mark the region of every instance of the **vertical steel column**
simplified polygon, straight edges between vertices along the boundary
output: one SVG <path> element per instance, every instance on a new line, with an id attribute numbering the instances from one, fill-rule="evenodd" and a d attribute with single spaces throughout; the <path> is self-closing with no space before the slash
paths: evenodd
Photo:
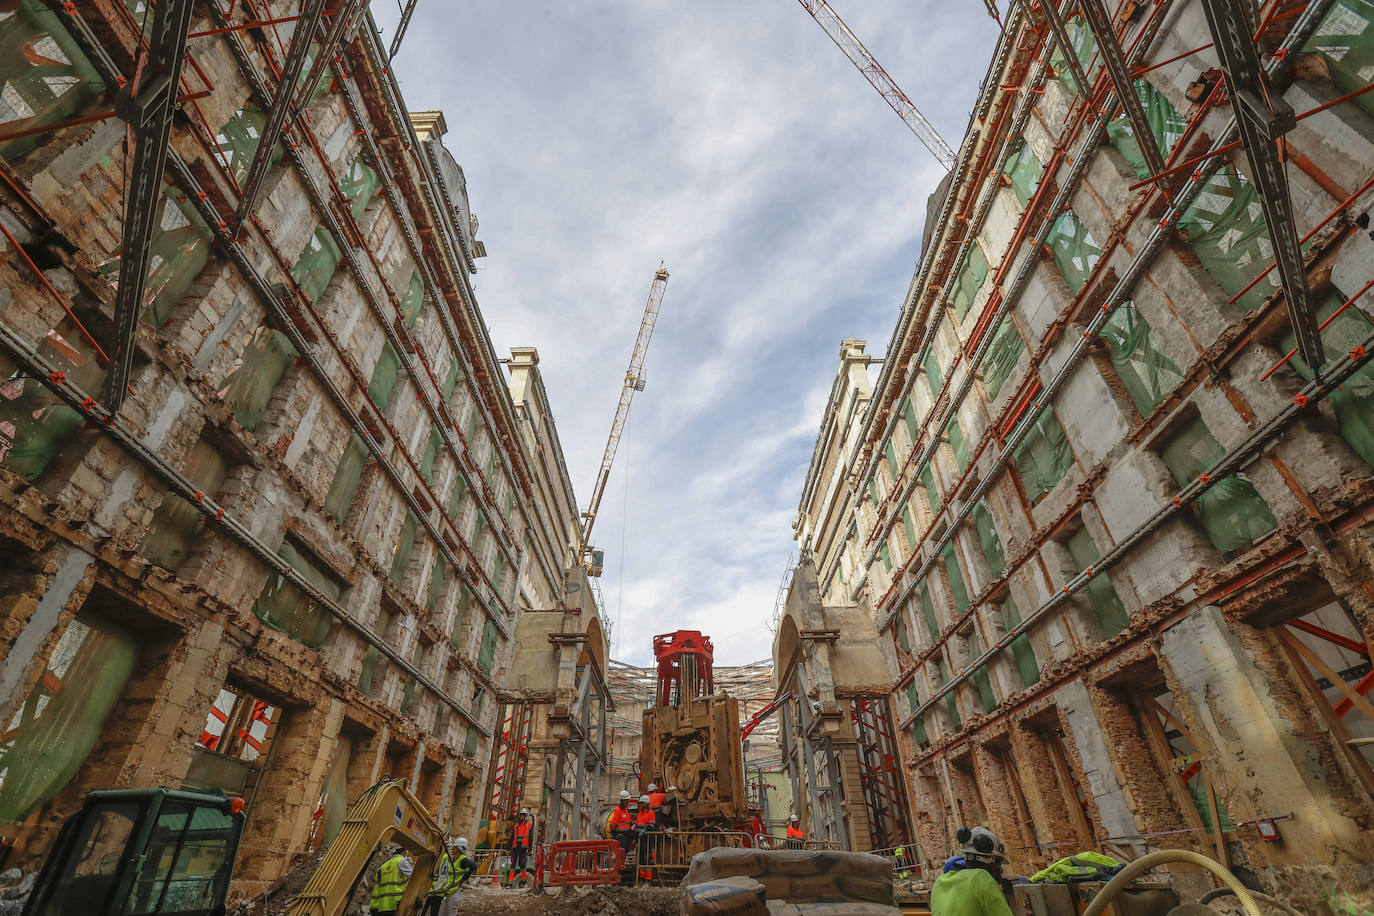
<path id="1" fill-rule="evenodd" d="M 1143 107 L 1138 96 L 1110 17 L 1100 0 L 1081 0 L 1082 11 L 1095 38 L 1106 70 L 1132 128 L 1137 144 L 1150 174 L 1157 176 L 1165 170 L 1165 164 L 1156 143 Z M 1156 179 L 1163 185 L 1165 178 Z"/>
<path id="2" fill-rule="evenodd" d="M 1297 124 L 1293 110 L 1279 95 L 1269 93 L 1253 37 L 1254 27 L 1245 3 L 1238 0 L 1203 0 L 1202 4 L 1235 109 L 1235 121 L 1251 170 L 1269 233 L 1291 323 L 1302 359 L 1317 373 L 1325 361 L 1301 251 L 1299 234 L 1294 219 L 1287 179 L 1275 142 Z"/>
<path id="3" fill-rule="evenodd" d="M 1040 0 L 1040 7 L 1053 35 L 1065 58 L 1066 64 L 1079 89 L 1079 94 L 1087 95 L 1089 87 L 1088 81 L 1069 38 L 1064 18 L 1058 9 L 1055 0 Z M 1068 0 L 1067 7 L 1072 0 Z"/>
<path id="4" fill-rule="evenodd" d="M 167 156 L 173 115 L 193 8 L 193 0 L 162 0 L 154 8 L 146 62 L 130 83 L 116 98 L 116 113 L 128 123 L 133 142 L 120 251 L 120 276 L 114 313 L 114 337 L 104 395 L 109 413 L 116 413 L 125 398 L 132 367 L 135 340 L 147 275 L 151 237 L 158 215 L 158 203 Z"/>
<path id="5" fill-rule="evenodd" d="M 280 80 L 272 100 L 258 144 L 244 181 L 236 217 L 240 225 L 252 211 L 271 160 L 271 154 L 281 134 L 289 110 L 293 107 L 296 90 L 309 48 L 322 17 L 325 0 L 303 0 L 302 12 L 296 23 Z"/>

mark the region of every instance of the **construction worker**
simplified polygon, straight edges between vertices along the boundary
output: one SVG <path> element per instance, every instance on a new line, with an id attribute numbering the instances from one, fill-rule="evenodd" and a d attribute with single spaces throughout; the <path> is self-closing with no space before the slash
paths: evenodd
<path id="1" fill-rule="evenodd" d="M 1001 871 L 1006 858 L 1004 844 L 986 827 L 976 827 L 966 833 L 968 838 L 961 850 L 965 863 L 962 867 L 943 873 L 932 886 L 930 902 L 932 916 L 1011 916 L 1011 910 L 1001 888 Z M 958 836 L 963 837 L 966 831 L 962 827 Z"/>
<path id="2" fill-rule="evenodd" d="M 521 808 L 512 831 L 512 838 L 510 872 L 513 878 L 518 871 L 518 878 L 514 878 L 518 887 L 523 887 L 527 879 L 528 856 L 532 846 L 532 838 L 533 826 L 528 808 Z"/>
<path id="3" fill-rule="evenodd" d="M 608 822 L 608 826 L 612 839 L 617 840 L 620 844 L 625 857 L 628 858 L 629 852 L 635 836 L 634 827 L 634 816 L 630 811 L 628 807 L 630 796 L 628 791 L 622 790 L 619 794 L 618 804 L 612 812 Z"/>
<path id="4" fill-rule="evenodd" d="M 793 849 L 802 849 L 805 837 L 803 832 L 799 825 L 799 817 L 794 814 L 789 817 L 789 821 L 786 830 L 786 848 Z"/>
<path id="5" fill-rule="evenodd" d="M 475 872 L 477 867 L 476 862 L 467 855 L 468 842 L 465 837 L 451 837 L 447 840 L 445 851 L 439 861 L 433 884 L 426 898 L 421 916 L 445 916 L 455 910 L 462 898 L 462 887 Z"/>
<path id="6" fill-rule="evenodd" d="M 679 790 L 676 786 L 669 785 L 657 819 L 660 826 L 666 831 L 676 827 L 678 823 L 677 816 L 677 809 L 678 801 L 677 794 Z"/>
<path id="7" fill-rule="evenodd" d="M 650 798 L 647 794 L 639 797 L 639 810 L 635 823 L 635 831 L 638 837 L 638 864 L 640 871 L 640 877 L 647 880 L 652 878 L 652 872 L 644 867 L 650 862 L 649 845 L 649 834 L 658 831 L 655 812 L 650 804 Z"/>
<path id="8" fill-rule="evenodd" d="M 666 799 L 666 793 L 660 790 L 656 784 L 651 782 L 648 786 L 649 805 L 654 811 L 656 818 L 656 822 L 662 815 L 662 809 Z"/>
<path id="9" fill-rule="evenodd" d="M 393 844 L 389 848 L 387 853 L 388 857 L 378 870 L 374 878 L 369 906 L 371 916 L 394 916 L 397 912 L 407 887 L 408 881 L 413 872 L 413 863 L 408 852 Z"/>

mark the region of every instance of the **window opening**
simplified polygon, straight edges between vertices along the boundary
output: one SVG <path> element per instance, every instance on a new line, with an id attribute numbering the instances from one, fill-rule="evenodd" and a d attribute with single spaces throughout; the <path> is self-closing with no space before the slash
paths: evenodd
<path id="1" fill-rule="evenodd" d="M 992 687 L 988 665 L 984 663 L 974 668 L 970 676 L 980 700 L 982 710 L 987 713 L 993 712 L 997 705 L 997 699 Z M 969 659 L 968 663 L 972 666 L 986 650 L 975 621 L 974 626 L 970 629 L 967 642 Z"/>
<path id="2" fill-rule="evenodd" d="M 340 189 L 343 195 L 350 203 L 350 210 L 355 220 L 361 219 L 376 190 L 378 179 L 376 172 L 365 163 L 362 156 L 358 156 L 353 161 L 348 171 L 340 181 Z"/>
<path id="3" fill-rule="evenodd" d="M 489 618 L 485 621 L 481 645 L 477 661 L 479 666 L 487 675 L 491 674 L 495 655 L 500 635 L 499 630 L 494 620 Z"/>
<path id="4" fill-rule="evenodd" d="M 228 120 L 215 139 L 219 151 L 237 183 L 245 180 L 266 124 L 266 113 L 255 105 L 246 105 Z M 269 167 L 276 165 L 285 153 L 279 141 L 269 158 Z"/>
<path id="5" fill-rule="evenodd" d="M 38 0 L 11 0 L 0 12 L 0 83 L 0 131 L 9 132 L 56 124 L 74 117 L 90 108 L 105 90 L 104 83 L 55 13 Z M 44 135 L 36 134 L 0 143 L 0 155 L 13 162 L 43 142 Z"/>
<path id="6" fill-rule="evenodd" d="M 914 445 L 917 441 L 920 430 L 911 398 L 909 396 L 903 399 L 902 414 L 908 434 L 908 438 Z"/>
<path id="7" fill-rule="evenodd" d="M 1023 687 L 1031 687 L 1039 681 L 1038 663 L 1031 643 L 1027 634 L 1023 633 L 1012 640 L 1009 646 L 1015 666 L 1020 677 Z M 1010 632 L 1021 623 L 1020 612 L 1012 596 L 1009 592 L 1000 604 L 999 610 L 1005 631 Z"/>
<path id="8" fill-rule="evenodd" d="M 145 556 L 168 569 L 177 569 L 190 554 L 194 543 L 204 526 L 204 516 L 193 503 L 171 492 L 165 494 L 155 512 L 141 549 Z M 228 464 L 220 451 L 202 438 L 197 441 L 182 466 L 181 472 L 198 491 L 214 499 L 228 474 Z"/>
<path id="9" fill-rule="evenodd" d="M 1133 301 L 1127 300 L 1115 309 L 1099 333 L 1107 348 L 1112 365 L 1135 406 L 1142 416 L 1148 417 L 1172 390 L 1182 381 L 1183 375 L 1169 356 L 1154 344 L 1150 326 L 1139 313 Z"/>
<path id="10" fill-rule="evenodd" d="M 1226 807 L 1216 798 L 1214 786 L 1210 782 L 1204 757 L 1181 719 L 1173 695 L 1162 683 L 1142 692 L 1138 696 L 1146 726 L 1153 734 L 1156 743 L 1167 756 L 1167 766 L 1174 776 L 1177 786 L 1196 814 L 1200 825 L 1214 844 L 1220 843 L 1214 824 L 1219 820 L 1223 834 L 1234 832 L 1234 826 Z M 1217 819 L 1213 819 L 1213 805 L 1216 805 Z"/>
<path id="11" fill-rule="evenodd" d="M 465 620 L 473 598 L 472 594 L 467 585 L 459 583 L 460 595 L 450 633 L 450 641 L 455 649 L 462 649 Z"/>
<path id="12" fill-rule="evenodd" d="M 433 473 L 435 462 L 442 439 L 438 428 L 432 426 L 429 432 L 427 443 L 420 465 L 420 473 L 427 483 L 434 484 Z"/>
<path id="13" fill-rule="evenodd" d="M 413 328 L 417 322 L 424 299 L 424 286 L 422 278 L 418 271 L 412 271 L 406 291 L 401 300 L 400 307 L 405 322 L 408 328 Z M 458 366 L 456 355 L 449 371 L 449 376 L 444 393 L 446 397 L 450 395 L 457 376 Z"/>
<path id="14" fill-rule="evenodd" d="M 462 498 L 467 488 L 467 481 L 461 471 L 455 472 L 455 479 L 450 501 L 448 514 L 450 518 L 456 522 L 459 517 L 459 510 L 461 506 Z"/>
<path id="15" fill-rule="evenodd" d="M 395 584 L 400 585 L 409 564 L 414 545 L 418 523 L 418 517 L 408 508 L 406 515 L 394 553 L 390 573 L 390 578 Z"/>
<path id="16" fill-rule="evenodd" d="M 441 601 L 448 574 L 449 567 L 447 562 L 442 556 L 438 556 L 433 564 L 426 596 L 426 610 L 433 614 Z"/>
<path id="17" fill-rule="evenodd" d="M 350 434 L 349 440 L 339 461 L 328 493 L 324 505 L 325 511 L 339 523 L 343 524 L 355 498 L 362 473 L 368 457 L 367 449 L 361 439 L 355 434 Z"/>
<path id="18" fill-rule="evenodd" d="M 1367 363 L 1328 395 L 1342 437 L 1354 452 L 1370 465 L 1374 467 L 1374 364 Z M 1352 305 L 1339 313 L 1321 332 L 1324 349 L 1329 354 L 1346 353 L 1363 344 L 1374 330 L 1374 324 L 1365 312 Z M 1328 320 L 1342 307 L 1345 296 L 1331 291 L 1317 304 L 1318 325 Z M 1311 381 L 1314 376 L 1305 362 L 1296 354 L 1288 363 L 1304 380 Z M 1281 342 L 1285 353 L 1296 349 L 1296 337 L 1289 332 Z"/>
<path id="19" fill-rule="evenodd" d="M 305 248 L 289 273 L 307 299 L 314 302 L 322 295 L 339 266 L 342 258 L 342 251 L 328 229 L 321 226 L 316 228 Z"/>
<path id="20" fill-rule="evenodd" d="M 157 221 L 153 228 L 149 244 L 147 273 L 143 293 L 143 316 L 156 328 L 162 328 L 208 261 L 212 234 L 188 198 L 177 189 L 169 185 L 163 188 L 157 204 Z M 98 272 L 117 288 L 119 284 L 123 250 L 117 250 L 99 265 Z"/>
<path id="21" fill-rule="evenodd" d="M 1014 369 L 1025 347 L 1024 341 L 1011 318 L 1007 316 L 1002 321 L 987 350 L 982 366 L 984 388 L 989 399 L 995 399 Z"/>
<path id="22" fill-rule="evenodd" d="M 1187 238 L 1196 257 L 1224 290 L 1237 295 L 1273 261 L 1273 249 L 1255 187 L 1240 174 L 1233 165 L 1228 164 L 1212 174 L 1202 192 L 1181 216 L 1177 224 Z M 1234 307 L 1243 312 L 1257 307 L 1279 287 L 1278 271 L 1271 271 L 1235 301 Z"/>
<path id="23" fill-rule="evenodd" d="M 985 256 L 977 244 L 971 245 L 961 266 L 952 294 L 951 301 L 958 321 L 962 321 L 972 306 L 988 275 L 989 266 Z"/>
<path id="24" fill-rule="evenodd" d="M 1232 474 L 1216 482 L 1190 505 L 1211 543 L 1225 556 L 1247 548 L 1278 525 L 1274 516 L 1251 482 L 1239 474 Z M 1181 428 L 1160 448 L 1160 456 L 1180 487 L 1186 486 L 1225 456 L 1225 450 L 1216 440 L 1200 418 L 1194 418 Z"/>
<path id="25" fill-rule="evenodd" d="M 1174 146 L 1182 137 L 1186 129 L 1186 121 L 1162 93 L 1147 80 L 1142 78 L 1134 81 L 1134 90 L 1140 102 L 1151 131 L 1151 138 L 1163 159 L 1167 159 Z M 1126 160 L 1138 178 L 1145 179 L 1151 174 L 1129 119 L 1123 114 L 1107 125 L 1107 135 Z"/>
<path id="26" fill-rule="evenodd" d="M 918 591 L 922 614 L 932 646 L 939 642 L 940 631 L 934 606 L 927 579 L 922 581 Z"/>
<path id="27" fill-rule="evenodd" d="M 312 649 L 319 649 L 331 629 L 332 613 L 284 575 L 273 570 L 253 607 L 254 614 L 270 628 L 283 632 Z M 331 573 L 288 535 L 277 552 L 282 559 L 329 599 L 337 602 L 343 589 Z"/>
<path id="28" fill-rule="evenodd" d="M 1094 36 L 1081 17 L 1075 16 L 1065 23 L 1070 45 L 1087 78 L 1092 81 L 1093 77 L 1091 66 L 1096 56 L 1097 48 Z M 1055 74 L 1074 95 L 1082 94 L 1086 87 L 1080 87 L 1068 67 L 1064 51 L 1056 41 L 1050 60 Z"/>
<path id="29" fill-rule="evenodd" d="M 1087 227 L 1076 215 L 1072 209 L 1066 209 L 1057 219 L 1046 239 L 1046 243 L 1057 266 L 1069 288 L 1075 293 L 1082 290 L 1101 256 L 1102 250 L 1095 241 Z"/>
<path id="30" fill-rule="evenodd" d="M 978 540 L 991 573 L 994 578 L 1002 575 L 1006 565 L 1005 551 L 984 497 L 974 504 L 971 514 Z"/>
<path id="31" fill-rule="evenodd" d="M 948 582 L 953 598 L 956 612 L 960 614 L 967 609 L 970 603 L 969 595 L 959 563 L 954 541 L 952 540 L 947 543 L 942 551 L 942 558 Z"/>
<path id="32" fill-rule="evenodd" d="M 940 509 L 940 496 L 931 466 L 928 462 L 922 468 L 919 474 L 932 514 L 937 515 Z"/>
<path id="33" fill-rule="evenodd" d="M 1024 208 L 1038 188 L 1044 167 L 1024 138 L 1018 138 L 1015 142 L 1014 151 L 1003 167 L 1003 173 L 1007 176 L 1014 194 L 1020 205 Z"/>
<path id="34" fill-rule="evenodd" d="M 381 411 L 386 409 L 394 392 L 400 369 L 400 358 L 389 340 L 384 343 L 368 387 L 368 396 Z"/>
<path id="35" fill-rule="evenodd" d="M 941 367 L 933 346 L 927 350 L 923 365 L 932 398 L 938 400 L 943 384 L 943 379 Z"/>
<path id="36" fill-rule="evenodd" d="M 226 378 L 219 394 L 236 421 L 251 432 L 258 428 L 273 394 L 289 366 L 299 355 L 291 341 L 283 334 L 264 325 L 258 325 L 249 338 L 237 365 Z"/>
<path id="37" fill-rule="evenodd" d="M 902 507 L 902 521 L 909 548 L 908 554 L 914 555 L 917 541 L 915 528 L 909 504 Z"/>
<path id="38" fill-rule="evenodd" d="M 893 561 L 886 538 L 880 545 L 879 550 L 880 556 L 886 572 L 890 573 L 893 567 Z"/>
<path id="39" fill-rule="evenodd" d="M 955 459 L 957 466 L 961 472 L 967 468 L 970 456 L 968 449 L 957 414 L 952 414 L 945 428 L 944 433 Z"/>
<path id="40" fill-rule="evenodd" d="M 1090 578 L 1084 589 L 1102 630 L 1104 638 L 1108 638 L 1129 627 L 1129 617 L 1107 573 L 1101 572 Z M 1086 528 L 1080 528 L 1065 544 L 1072 559 L 1076 572 L 1082 573 L 1091 567 L 1100 557 L 1097 547 Z"/>
<path id="41" fill-rule="evenodd" d="M 899 472 L 899 465 L 896 453 L 895 445 L 893 439 L 889 438 L 886 443 L 885 452 L 888 467 L 894 486 L 898 478 Z"/>
<path id="42" fill-rule="evenodd" d="M 1374 72 L 1374 3 L 1369 0 L 1336 0 L 1329 12 L 1315 31 L 1304 51 L 1318 53 L 1326 63 L 1329 75 L 1337 95 L 1343 95 L 1361 88 L 1368 84 Z M 1374 116 L 1374 99 L 1367 93 L 1352 100 Z"/>
<path id="43" fill-rule="evenodd" d="M 1034 505 L 1055 487 L 1067 472 L 1073 461 L 1071 446 L 1052 407 L 1046 407 L 1034 420 L 1027 434 L 1013 452 L 1013 459 L 1029 500 Z"/>

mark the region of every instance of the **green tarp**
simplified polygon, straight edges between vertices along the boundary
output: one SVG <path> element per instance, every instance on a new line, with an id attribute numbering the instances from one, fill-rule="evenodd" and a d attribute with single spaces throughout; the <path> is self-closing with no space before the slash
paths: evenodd
<path id="1" fill-rule="evenodd" d="M 441 392 L 446 400 L 452 396 L 456 383 L 459 371 L 459 365 L 458 358 L 454 356 L 451 360 L 443 382 L 441 386 Z"/>
<path id="2" fill-rule="evenodd" d="M 927 463 L 922 468 L 919 474 L 932 514 L 938 514 L 940 507 L 940 496 L 931 466 Z"/>
<path id="3" fill-rule="evenodd" d="M 1052 408 L 1047 406 L 1036 418 L 1028 433 L 1013 453 L 1013 459 L 1027 496 L 1034 505 L 1063 478 L 1073 461 L 1071 446 Z"/>
<path id="4" fill-rule="evenodd" d="M 1038 663 L 1028 636 L 1023 634 L 1014 639 L 1009 645 L 1015 665 L 1024 687 L 1030 687 L 1039 681 Z M 1000 609 L 1003 625 L 1008 633 L 1021 622 L 1019 611 L 1012 596 L 1008 593 L 1000 605 Z"/>
<path id="5" fill-rule="evenodd" d="M 890 475 L 894 485 L 898 477 L 900 468 L 896 454 L 895 444 L 890 437 L 886 442 L 884 450 Z"/>
<path id="6" fill-rule="evenodd" d="M 325 509 L 339 524 L 343 523 L 352 504 L 368 455 L 365 445 L 359 437 L 351 434 L 340 460 L 324 504 Z"/>
<path id="7" fill-rule="evenodd" d="M 1374 364 L 1367 364 L 1328 395 L 1342 436 L 1353 451 L 1367 463 L 1374 466 Z M 1333 359 L 1363 343 L 1374 331 L 1374 324 L 1367 314 L 1352 304 L 1341 312 L 1320 332 L 1325 353 Z M 1345 297 L 1333 293 L 1324 297 L 1317 307 L 1318 324 L 1326 322 L 1341 308 Z M 1289 363 L 1306 380 L 1311 381 L 1313 376 L 1309 367 L 1296 354 Z M 1282 343 L 1285 354 L 1296 348 L 1296 338 L 1288 333 Z"/>
<path id="8" fill-rule="evenodd" d="M 982 550 L 992 575 L 996 577 L 1001 576 L 1006 566 L 1005 550 L 998 535 L 985 499 L 980 499 L 972 508 L 971 517 Z"/>
<path id="9" fill-rule="evenodd" d="M 962 264 L 952 292 L 951 302 L 958 320 L 962 321 L 967 314 L 988 276 L 989 266 L 986 258 L 977 244 L 972 244 Z"/>
<path id="10" fill-rule="evenodd" d="M 374 195 L 378 182 L 377 173 L 359 157 L 355 158 L 348 171 L 340 181 L 340 189 L 344 196 L 350 203 L 350 210 L 355 220 L 360 219 Z"/>
<path id="11" fill-rule="evenodd" d="M 447 580 L 449 565 L 443 556 L 438 556 L 432 567 L 429 583 L 426 594 L 426 610 L 432 613 L 437 607 L 442 597 L 444 586 Z"/>
<path id="12" fill-rule="evenodd" d="M 466 755 L 474 755 L 477 749 L 480 733 L 475 725 L 470 725 L 467 730 L 463 750 Z"/>
<path id="13" fill-rule="evenodd" d="M 433 484 L 433 474 L 434 466 L 439 449 L 442 443 L 442 437 L 437 427 L 431 427 L 424 451 L 420 463 L 420 473 L 427 483 Z"/>
<path id="14" fill-rule="evenodd" d="M 914 445 L 917 441 L 920 429 L 915 413 L 914 406 L 909 395 L 904 400 L 902 406 L 902 414 L 907 430 L 909 439 Z"/>
<path id="15" fill-rule="evenodd" d="M 1215 483 L 1193 503 L 1194 511 L 1209 539 L 1223 555 L 1247 548 L 1256 540 L 1274 529 L 1278 523 L 1269 508 L 1249 481 L 1233 474 Z M 1175 433 L 1160 450 L 1161 457 L 1180 487 L 1186 486 L 1199 474 L 1206 471 L 1225 455 L 1225 450 L 1217 441 L 1200 418 L 1194 418 Z"/>
<path id="16" fill-rule="evenodd" d="M 1075 293 L 1082 290 L 1102 254 L 1100 246 L 1096 243 L 1088 229 L 1078 218 L 1072 209 L 1063 211 L 1055 222 L 1046 240 L 1053 258 L 1067 285 Z"/>
<path id="17" fill-rule="evenodd" d="M 321 226 L 316 229 L 290 273 L 308 300 L 317 301 L 338 268 L 342 255 L 341 249 L 329 231 Z"/>
<path id="18" fill-rule="evenodd" d="M 981 706 L 984 712 L 993 712 L 998 702 L 992 687 L 988 667 L 985 663 L 974 668 L 970 675 L 970 679 L 975 687 L 980 700 Z M 969 661 L 971 665 L 986 651 L 976 625 L 970 631 L 968 646 Z"/>
<path id="19" fill-rule="evenodd" d="M 1090 81 L 1093 77 L 1092 65 L 1097 50 L 1094 37 L 1090 29 L 1081 17 L 1074 16 L 1066 24 L 1069 40 L 1077 59 Z M 1066 63 L 1066 58 L 1062 49 L 1056 41 L 1050 59 L 1051 65 L 1056 75 L 1073 94 L 1079 94 L 1087 87 L 1079 87 Z"/>
<path id="20" fill-rule="evenodd" d="M 246 430 L 255 431 L 261 422 L 268 403 L 286 371 L 298 354 L 291 342 L 279 332 L 260 324 L 255 330 L 243 353 L 240 364 L 228 376 L 220 393 L 232 415 Z"/>
<path id="21" fill-rule="evenodd" d="M 413 328 L 417 322 L 424 300 L 424 286 L 422 277 L 418 271 L 413 271 L 409 280 L 406 291 L 402 297 L 400 307 L 404 320 L 408 328 Z M 456 356 L 450 368 L 450 378 L 456 381 L 458 366 Z M 452 390 L 453 382 L 448 380 L 445 396 L 449 396 Z"/>
<path id="22" fill-rule="evenodd" d="M 945 697 L 945 706 L 951 721 L 952 730 L 957 732 L 961 727 L 962 723 L 957 704 L 957 691 L 951 690 Z M 937 686 L 942 686 L 947 682 L 943 662 L 937 657 L 934 661 L 937 675 Z"/>
<path id="23" fill-rule="evenodd" d="M 956 613 L 962 613 L 969 607 L 970 599 L 965 580 L 958 559 L 954 541 L 949 541 L 942 550 L 942 559 L 949 587 L 953 597 Z"/>
<path id="24" fill-rule="evenodd" d="M 494 621 L 488 618 L 485 622 L 478 659 L 478 666 L 490 676 L 494 662 L 494 658 L 500 635 L 499 630 Z"/>
<path id="25" fill-rule="evenodd" d="M 160 565 L 173 570 L 177 569 L 190 553 L 196 539 L 203 527 L 203 516 L 193 503 L 174 493 L 167 493 L 155 512 L 142 546 L 142 551 L 147 557 Z M 228 467 L 222 452 L 202 439 L 196 442 L 181 469 L 182 474 L 202 493 L 213 499 L 227 475 Z"/>
<path id="26" fill-rule="evenodd" d="M 923 748 L 929 744 L 929 740 L 925 726 L 923 716 L 917 715 L 913 718 L 910 726 L 913 740 L 916 745 Z M 914 676 L 905 689 L 910 711 L 914 713 L 919 708 L 921 701 L 917 684 L 917 680 Z"/>
<path id="27" fill-rule="evenodd" d="M 1336 0 L 1330 11 L 1318 26 L 1303 51 L 1319 53 L 1326 62 L 1336 94 L 1343 95 L 1363 87 L 1374 81 L 1374 0 Z M 1365 93 L 1353 101 L 1374 116 L 1374 93 Z"/>
<path id="28" fill-rule="evenodd" d="M 368 392 L 369 397 L 378 408 L 384 410 L 389 404 L 395 388 L 400 369 L 399 355 L 389 340 L 383 346 L 369 383 Z"/>
<path id="29" fill-rule="evenodd" d="M 918 591 L 918 596 L 921 607 L 922 616 L 930 638 L 930 645 L 936 644 L 940 637 L 940 628 L 938 624 L 932 597 L 929 588 L 928 579 L 921 582 Z"/>
<path id="30" fill-rule="evenodd" d="M 1161 92 L 1146 80 L 1142 78 L 1135 81 L 1134 88 L 1145 114 L 1156 147 L 1165 160 L 1186 129 L 1186 121 Z M 1151 173 L 1129 120 L 1123 113 L 1107 125 L 1108 136 L 1139 178 L 1147 178 Z"/>
<path id="31" fill-rule="evenodd" d="M 923 363 L 923 367 L 927 377 L 927 382 L 933 399 L 938 399 L 943 383 L 943 378 L 940 364 L 933 347 L 927 350 Z"/>
<path id="32" fill-rule="evenodd" d="M 471 607 L 473 596 L 467 585 L 459 583 L 459 598 L 450 633 L 450 642 L 455 648 L 462 649 L 464 627 L 468 610 Z"/>
<path id="33" fill-rule="evenodd" d="M 412 510 L 407 510 L 406 515 L 394 553 L 389 577 L 398 585 L 402 582 L 412 554 L 419 520 Z"/>
<path id="34" fill-rule="evenodd" d="M 332 620 L 331 613 L 283 575 L 273 571 L 254 605 L 253 613 L 271 628 L 282 631 L 313 649 L 319 649 L 330 631 Z M 312 585 L 332 600 L 338 601 L 341 590 L 337 582 L 290 540 L 286 540 L 276 552 Z"/>
<path id="35" fill-rule="evenodd" d="M 915 527 L 909 504 L 902 507 L 902 521 L 907 540 L 909 547 L 909 554 L 915 554 L 917 540 Z"/>
<path id="36" fill-rule="evenodd" d="M 967 468 L 970 456 L 957 414 L 952 415 L 944 430 L 944 434 L 950 446 L 959 470 L 963 471 Z"/>
<path id="37" fill-rule="evenodd" d="M 216 142 L 220 153 L 237 181 L 241 182 L 245 179 L 253 157 L 260 142 L 266 123 L 266 114 L 256 106 L 248 105 L 234 114 L 216 136 Z M 283 155 L 282 145 L 278 143 L 269 161 L 274 166 Z"/>
<path id="38" fill-rule="evenodd" d="M 1106 345 L 1113 367 L 1141 415 L 1148 417 L 1158 405 L 1182 380 L 1182 374 L 1172 360 L 1153 343 L 1150 327 L 1139 313 L 1134 303 L 1128 300 L 1115 309 L 1099 333 Z"/>
<path id="39" fill-rule="evenodd" d="M 886 572 L 891 572 L 893 568 L 893 561 L 888 542 L 885 538 L 879 545 L 879 554 Z"/>
<path id="40" fill-rule="evenodd" d="M 212 235 L 198 213 L 185 196 L 171 186 L 165 186 L 157 202 L 157 220 L 150 239 L 146 279 L 142 300 L 144 317 L 156 328 L 162 327 L 208 260 Z M 116 286 L 119 282 L 122 263 L 122 250 L 118 250 L 99 264 L 98 272 Z"/>
<path id="41" fill-rule="evenodd" d="M 905 652 L 909 653 L 913 650 L 908 629 L 905 618 L 905 612 L 897 614 L 894 630 L 895 643 Z"/>
<path id="42" fill-rule="evenodd" d="M 1022 207 L 1026 206 L 1038 187 L 1043 171 L 1043 166 L 1032 150 L 1029 144 L 1022 138 L 1014 141 L 1013 151 L 1003 168 L 1003 172 L 1007 177 L 1018 201 Z"/>
<path id="43" fill-rule="evenodd" d="M 1233 165 L 1228 164 L 1212 174 L 1201 194 L 1179 219 L 1178 226 L 1186 235 L 1197 258 L 1223 289 L 1230 294 L 1237 294 L 1273 262 L 1273 250 L 1255 187 L 1240 175 Z M 1259 305 L 1279 287 L 1278 273 L 1276 269 L 1258 282 L 1234 303 L 1236 308 L 1247 311 Z"/>
<path id="44" fill-rule="evenodd" d="M 455 472 L 455 479 L 449 503 L 448 514 L 450 518 L 456 521 L 458 519 L 462 498 L 467 488 L 467 483 L 465 478 L 461 471 Z"/>
<path id="45" fill-rule="evenodd" d="M 81 114 L 91 107 L 105 91 L 104 83 L 56 14 L 38 0 L 20 0 L 15 8 L 12 1 L 0 5 L 0 29 L 0 132 L 11 132 L 56 124 Z M 50 134 L 41 133 L 0 142 L 0 154 L 12 162 L 50 138 Z"/>
<path id="46" fill-rule="evenodd" d="M 1016 365 L 1025 347 L 1024 342 L 1012 319 L 1008 316 L 1003 318 L 987 350 L 982 363 L 983 383 L 986 394 L 989 399 L 995 399 Z"/>
<path id="47" fill-rule="evenodd" d="M 1129 624 L 1128 615 L 1108 575 L 1104 572 L 1095 575 L 1087 584 L 1084 590 L 1095 612 L 1105 638 L 1123 631 Z M 1081 528 L 1069 539 L 1066 546 L 1078 572 L 1083 572 L 1093 565 L 1101 555 L 1086 528 Z"/>

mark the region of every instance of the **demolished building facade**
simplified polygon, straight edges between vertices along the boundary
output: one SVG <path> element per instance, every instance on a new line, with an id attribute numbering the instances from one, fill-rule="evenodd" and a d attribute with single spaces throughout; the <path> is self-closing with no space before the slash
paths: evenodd
<path id="1" fill-rule="evenodd" d="M 865 609 L 886 656 L 890 708 L 899 725 L 912 826 L 928 858 L 950 852 L 958 825 L 989 824 L 1006 842 L 1014 871 L 1026 874 L 1076 849 L 1188 848 L 1213 855 L 1266 890 L 1313 913 L 1339 906 L 1332 893 L 1368 903 L 1374 817 L 1374 710 L 1370 698 L 1374 620 L 1372 375 L 1374 115 L 1368 63 L 1374 8 L 1363 0 L 1237 4 L 1196 1 L 1056 5 L 1012 3 L 947 190 L 937 197 L 921 260 L 875 381 L 852 370 L 862 351 L 847 344 L 794 526 L 805 563 L 815 564 L 815 606 Z M 1230 8 L 1254 41 L 1210 29 L 1206 9 Z M 1235 123 L 1268 104 L 1281 145 Z M 1237 61 L 1249 53 L 1268 73 L 1265 90 Z M 1316 369 L 1309 338 L 1318 327 L 1325 361 Z M 1283 127 L 1283 103 L 1297 114 Z"/>

